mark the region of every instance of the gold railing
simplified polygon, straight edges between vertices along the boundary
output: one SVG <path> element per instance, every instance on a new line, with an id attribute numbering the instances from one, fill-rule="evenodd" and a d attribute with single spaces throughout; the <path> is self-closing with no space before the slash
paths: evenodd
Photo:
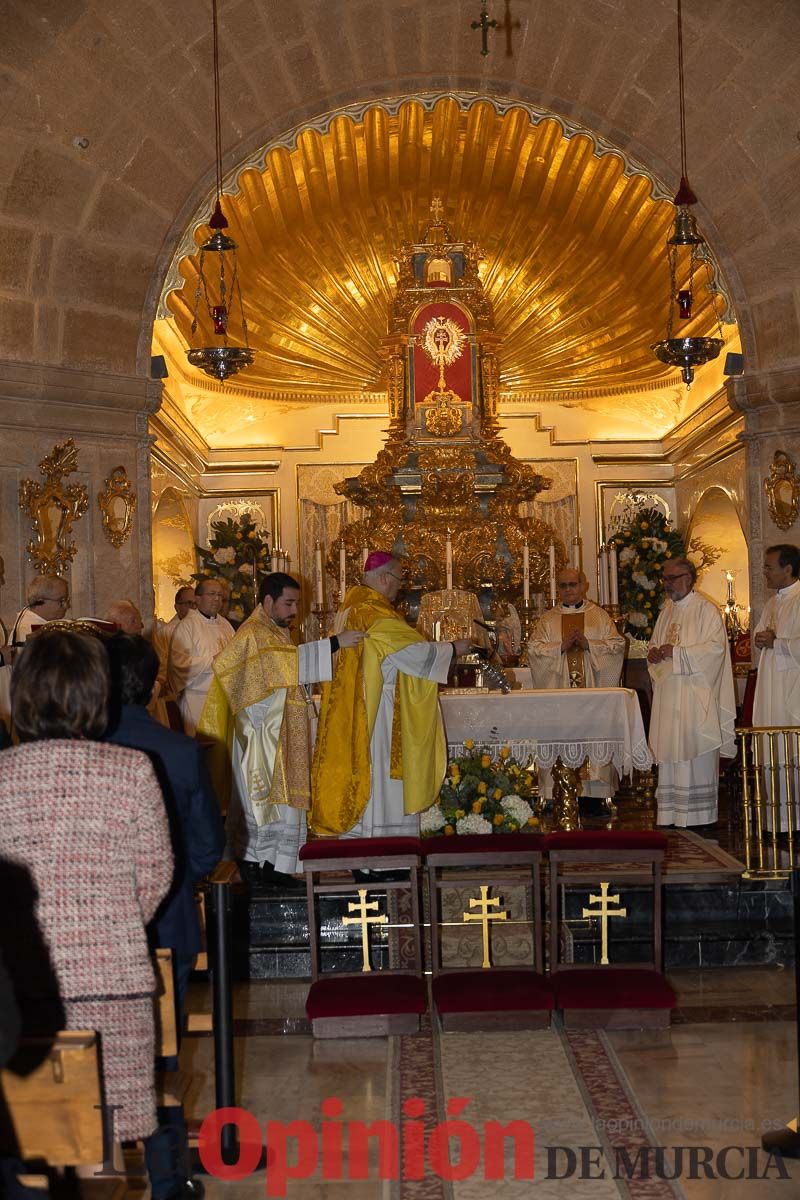
<path id="1" fill-rule="evenodd" d="M 800 726 L 741 727 L 736 730 L 740 745 L 741 797 L 746 871 L 743 878 L 756 879 L 784 879 L 789 877 L 793 868 L 800 859 Z"/>

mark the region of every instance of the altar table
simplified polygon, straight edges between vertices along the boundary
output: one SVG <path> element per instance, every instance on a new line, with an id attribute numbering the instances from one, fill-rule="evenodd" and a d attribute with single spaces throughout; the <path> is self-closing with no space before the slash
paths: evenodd
<path id="1" fill-rule="evenodd" d="M 509 694 L 489 693 L 450 695 L 444 690 L 440 697 L 450 758 L 466 754 L 465 741 L 472 740 L 476 747 L 487 747 L 491 752 L 508 745 L 512 755 L 524 764 L 532 760 L 542 767 L 552 767 L 558 756 L 567 767 L 579 768 L 587 757 L 592 767 L 612 763 L 621 775 L 630 775 L 633 769 L 648 770 L 653 760 L 646 740 L 637 694 L 625 688 L 598 688 L 592 689 L 538 690 L 516 691 Z"/>

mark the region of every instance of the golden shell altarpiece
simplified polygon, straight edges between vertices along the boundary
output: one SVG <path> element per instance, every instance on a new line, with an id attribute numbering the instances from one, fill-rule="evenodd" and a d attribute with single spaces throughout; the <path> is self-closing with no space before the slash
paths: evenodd
<path id="1" fill-rule="evenodd" d="M 477 272 L 482 253 L 474 244 L 455 241 L 443 219 L 440 200 L 431 205 L 431 217 L 419 243 L 403 245 L 396 261 L 398 288 L 390 309 L 388 334 L 381 342 L 389 395 L 391 422 L 386 443 L 374 462 L 335 490 L 366 511 L 363 518 L 346 526 L 329 550 L 327 569 L 336 576 L 341 545 L 345 546 L 349 578 L 358 576 L 364 548 L 393 550 L 405 563 L 409 584 L 427 592 L 445 588 L 446 542 L 451 538 L 454 587 L 475 591 L 490 584 L 495 598 L 514 599 L 522 590 L 523 544 L 528 542 L 531 591 L 547 590 L 549 546 L 555 543 L 557 564 L 567 564 L 566 550 L 551 526 L 519 511 L 552 483 L 515 458 L 501 436 L 497 420 L 499 373 L 493 313 Z M 417 379 L 423 361 L 438 374 L 438 382 L 427 392 Z"/>

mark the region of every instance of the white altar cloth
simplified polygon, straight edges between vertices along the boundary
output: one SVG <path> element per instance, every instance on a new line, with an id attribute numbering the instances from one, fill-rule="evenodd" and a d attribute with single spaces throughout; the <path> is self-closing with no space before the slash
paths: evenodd
<path id="1" fill-rule="evenodd" d="M 620 774 L 629 775 L 633 768 L 647 770 L 653 761 L 646 739 L 637 695 L 633 690 L 624 688 L 515 691 L 509 694 L 448 695 L 445 691 L 440 697 L 450 758 L 465 754 L 465 740 L 472 740 L 476 747 L 498 748 L 507 744 L 514 757 L 523 762 L 533 760 L 541 767 L 551 767 L 559 756 L 568 767 L 579 768 L 587 757 L 592 766 L 614 765 Z"/>

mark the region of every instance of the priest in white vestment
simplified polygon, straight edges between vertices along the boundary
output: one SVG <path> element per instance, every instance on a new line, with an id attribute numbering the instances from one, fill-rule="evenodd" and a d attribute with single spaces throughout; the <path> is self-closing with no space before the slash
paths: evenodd
<path id="1" fill-rule="evenodd" d="M 472 641 L 428 642 L 391 607 L 403 583 L 402 566 L 387 552 L 373 552 L 366 559 L 363 584 L 348 589 L 335 629 L 361 629 L 369 635 L 352 656 L 341 656 L 331 684 L 324 687 L 312 773 L 312 814 L 309 826 L 317 836 L 360 838 L 419 836 L 419 813 L 432 805 L 438 796 L 446 766 L 447 750 L 436 685 L 446 683 L 453 656 L 467 652 Z"/>
<path id="2" fill-rule="evenodd" d="M 14 650 L 23 645 L 32 631 L 45 625 L 50 621 L 64 618 L 70 603 L 68 582 L 57 575 L 40 575 L 31 580 L 27 588 L 27 605 L 17 614 L 8 642 L 8 646 L 0 661 L 0 719 L 10 731 L 11 725 L 11 709 L 10 686 Z"/>
<path id="3" fill-rule="evenodd" d="M 573 568 L 564 568 L 557 575 L 559 605 L 545 612 L 535 625 L 528 646 L 528 655 L 534 689 L 606 688 L 619 686 L 625 651 L 625 641 L 604 609 L 587 598 L 588 583 L 582 573 Z M 587 779 L 581 779 L 583 796 L 609 799 L 617 789 L 620 779 L 612 764 L 586 767 Z M 552 799 L 551 770 L 540 767 L 540 793 L 546 799 Z"/>
<path id="4" fill-rule="evenodd" d="M 355 647 L 366 637 L 362 631 L 343 631 L 340 635 L 296 647 L 290 640 L 290 629 L 297 615 L 301 595 L 300 584 L 288 574 L 277 571 L 261 579 L 258 606 L 214 660 L 212 683 L 198 728 L 200 735 L 226 744 L 232 769 L 231 793 L 226 825 L 228 855 L 238 860 L 245 879 L 262 890 L 305 890 L 305 885 L 290 877 L 302 869 L 297 858 L 306 838 L 306 812 L 310 806 L 311 698 L 305 685 L 332 679 L 333 653 Z"/>
<path id="5" fill-rule="evenodd" d="M 223 582 L 213 578 L 199 580 L 195 590 L 196 610 L 190 611 L 174 632 L 170 646 L 168 673 L 168 685 L 177 697 L 185 732 L 190 736 L 194 735 L 212 679 L 212 663 L 215 657 L 234 636 L 234 630 L 227 620 L 219 614 L 227 590 Z"/>
<path id="6" fill-rule="evenodd" d="M 800 726 L 800 548 L 790 544 L 780 544 L 767 548 L 764 561 L 764 573 L 767 585 L 776 592 L 766 603 L 754 635 L 754 644 L 759 649 L 758 670 L 753 711 L 753 724 L 757 726 Z M 780 808 L 780 830 L 789 828 L 787 809 L 787 783 L 783 737 L 775 738 L 778 761 L 777 791 Z M 800 780 L 796 761 L 791 769 L 792 815 L 791 827 L 796 831 L 800 826 Z M 765 765 L 765 803 L 770 804 L 771 797 L 768 742 L 765 738 L 762 759 Z M 764 826 L 772 829 L 771 808 L 767 808 Z"/>
<path id="7" fill-rule="evenodd" d="M 735 757 L 735 695 L 728 639 L 718 606 L 693 591 L 697 575 L 695 565 L 686 559 L 670 559 L 664 564 L 663 577 L 667 599 L 656 622 L 648 653 L 649 670 L 653 684 L 653 703 L 649 741 L 658 766 L 658 786 L 656 792 L 659 825 L 684 827 L 709 825 L 717 821 L 720 756 Z"/>

